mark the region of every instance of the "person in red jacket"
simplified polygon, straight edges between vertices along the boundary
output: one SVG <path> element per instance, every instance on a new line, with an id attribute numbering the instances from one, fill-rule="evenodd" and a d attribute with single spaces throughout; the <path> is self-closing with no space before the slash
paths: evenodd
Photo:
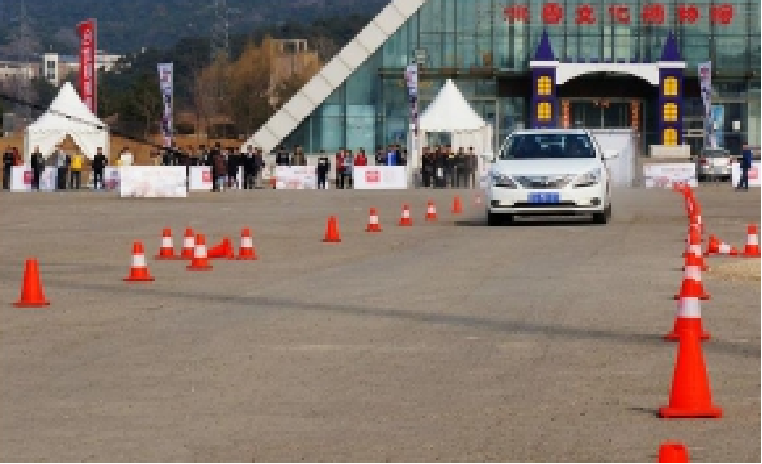
<path id="1" fill-rule="evenodd" d="M 342 148 L 336 155 L 336 172 L 337 188 L 344 189 L 345 173 L 344 155 L 344 151 Z"/>
<path id="2" fill-rule="evenodd" d="M 360 149 L 359 153 L 355 156 L 354 162 L 354 166 L 363 167 L 367 166 L 367 158 L 364 149 Z"/>

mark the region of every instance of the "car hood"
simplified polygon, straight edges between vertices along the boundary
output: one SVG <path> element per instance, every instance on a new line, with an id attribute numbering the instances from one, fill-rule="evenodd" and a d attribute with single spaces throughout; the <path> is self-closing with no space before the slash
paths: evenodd
<path id="1" fill-rule="evenodd" d="M 579 175 L 584 174 L 594 169 L 602 167 L 601 162 L 597 159 L 586 159 L 564 159 L 542 160 L 499 160 L 494 163 L 491 171 L 506 175 L 539 176 L 570 175 Z"/>

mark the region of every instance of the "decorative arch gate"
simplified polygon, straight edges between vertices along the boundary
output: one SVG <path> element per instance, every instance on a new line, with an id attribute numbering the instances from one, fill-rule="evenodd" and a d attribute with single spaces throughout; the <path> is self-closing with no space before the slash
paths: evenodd
<path id="1" fill-rule="evenodd" d="M 546 31 L 544 31 L 533 60 L 530 62 L 532 95 L 530 109 L 530 123 L 532 128 L 547 128 L 570 127 L 572 115 L 570 100 L 560 98 L 561 86 L 582 76 L 604 73 L 614 75 L 634 76 L 654 87 L 658 87 L 658 129 L 660 145 L 682 145 L 683 72 L 686 66 L 679 53 L 674 35 L 670 33 L 664 46 L 660 61 L 653 63 L 629 62 L 561 62 L 556 60 Z M 642 108 L 638 100 L 628 100 L 630 115 L 631 129 L 639 131 L 641 127 Z M 591 104 L 606 105 L 613 101 L 624 102 L 623 95 L 613 95 L 601 98 L 590 98 Z"/>

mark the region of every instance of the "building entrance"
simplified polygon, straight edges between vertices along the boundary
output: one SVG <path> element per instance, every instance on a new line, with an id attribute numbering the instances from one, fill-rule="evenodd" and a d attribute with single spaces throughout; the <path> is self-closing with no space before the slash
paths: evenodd
<path id="1" fill-rule="evenodd" d="M 562 107 L 569 106 L 568 127 L 575 128 L 608 129 L 636 128 L 640 126 L 640 116 L 642 112 L 642 103 L 639 99 L 595 98 L 576 98 L 562 101 Z"/>

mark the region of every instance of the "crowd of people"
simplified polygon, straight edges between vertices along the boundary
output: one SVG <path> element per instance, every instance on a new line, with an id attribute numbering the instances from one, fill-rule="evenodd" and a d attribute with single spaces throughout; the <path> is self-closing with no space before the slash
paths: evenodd
<path id="1" fill-rule="evenodd" d="M 192 166 L 205 166 L 210 167 L 213 181 L 213 191 L 238 188 L 251 189 L 257 188 L 266 168 L 270 167 L 273 174 L 277 166 L 308 166 L 308 157 L 301 146 L 294 146 L 291 150 L 279 145 L 271 154 L 274 164 L 268 166 L 261 149 L 249 145 L 243 153 L 235 147 L 223 147 L 219 141 L 212 146 L 200 145 L 196 148 L 190 145 L 183 149 L 174 142 L 171 147 L 150 151 L 151 162 L 157 166 L 184 166 L 189 179 Z M 472 147 L 453 149 L 449 146 L 423 147 L 420 176 L 423 188 L 475 188 L 478 168 L 477 158 Z M 378 146 L 374 155 L 369 157 L 364 148 L 354 150 L 342 148 L 332 156 L 321 150 L 317 157 L 317 188 L 325 189 L 331 178 L 335 181 L 335 188 L 342 189 L 353 188 L 353 168 L 367 166 L 406 166 L 408 162 L 408 151 L 397 144 L 385 147 Z M 80 152 L 66 153 L 60 143 L 50 157 L 44 158 L 36 146 L 30 160 L 33 177 L 32 188 L 39 189 L 41 172 L 49 165 L 56 168 L 58 190 L 82 189 L 83 173 L 90 168 L 93 189 L 104 189 L 104 170 L 111 163 L 99 146 L 94 158 L 90 160 Z M 8 146 L 3 155 L 3 188 L 7 190 L 9 186 L 11 167 L 24 165 L 23 160 L 17 149 Z M 134 158 L 128 148 L 124 147 L 113 162 L 113 166 L 132 166 Z"/>

